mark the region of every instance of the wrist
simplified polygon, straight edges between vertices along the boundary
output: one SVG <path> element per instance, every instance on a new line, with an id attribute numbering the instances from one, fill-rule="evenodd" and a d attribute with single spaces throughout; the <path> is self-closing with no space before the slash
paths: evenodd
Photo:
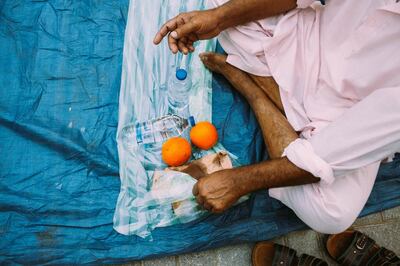
<path id="1" fill-rule="evenodd" d="M 213 9 L 212 8 L 213 14 L 213 16 L 216 20 L 216 28 L 217 28 L 219 32 L 221 32 L 227 28 L 226 25 L 226 23 L 224 23 L 226 20 L 226 11 L 224 7 L 225 6 L 220 6 Z"/>

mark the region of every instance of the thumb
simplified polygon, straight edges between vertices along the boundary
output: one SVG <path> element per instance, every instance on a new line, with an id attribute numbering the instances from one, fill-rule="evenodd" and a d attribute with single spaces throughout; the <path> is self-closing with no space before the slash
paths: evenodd
<path id="1" fill-rule="evenodd" d="M 195 31 L 196 31 L 196 25 L 191 22 L 187 22 L 189 23 L 184 24 L 176 29 L 170 34 L 172 38 L 176 39 L 180 39 L 186 36 Z"/>
<path id="2" fill-rule="evenodd" d="M 196 197 L 199 193 L 198 186 L 198 181 L 194 186 L 192 190 L 192 194 Z"/>

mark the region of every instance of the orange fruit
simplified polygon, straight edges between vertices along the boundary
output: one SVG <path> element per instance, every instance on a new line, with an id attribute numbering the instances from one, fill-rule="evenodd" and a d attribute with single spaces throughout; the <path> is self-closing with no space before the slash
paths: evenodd
<path id="1" fill-rule="evenodd" d="M 184 164 L 190 159 L 191 155 L 191 146 L 189 142 L 185 139 L 181 137 L 175 137 L 168 139 L 162 146 L 162 158 L 165 163 L 170 166 L 180 166 Z"/>
<path id="2" fill-rule="evenodd" d="M 211 148 L 217 143 L 218 139 L 218 135 L 217 131 L 215 127 L 212 123 L 205 121 L 204 122 L 200 122 L 198 123 L 191 129 L 190 134 L 190 138 L 192 143 L 196 146 L 204 150 L 207 150 Z"/>

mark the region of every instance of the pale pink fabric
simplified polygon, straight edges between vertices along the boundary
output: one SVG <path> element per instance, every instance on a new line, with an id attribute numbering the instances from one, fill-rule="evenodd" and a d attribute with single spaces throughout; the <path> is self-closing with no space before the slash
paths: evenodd
<path id="1" fill-rule="evenodd" d="M 317 184 L 288 188 L 270 189 L 270 195 L 280 200 L 290 207 L 310 226 L 319 231 L 331 233 L 346 229 L 357 216 L 363 207 L 372 188 L 380 161 L 392 154 L 400 150 L 400 4 L 395 0 L 327 0 L 325 7 L 311 0 L 298 0 L 298 8 L 283 15 L 254 22 L 226 30 L 219 37 L 219 41 L 228 54 L 227 62 L 252 74 L 263 76 L 273 76 L 280 88 L 280 92 L 286 115 L 290 123 L 296 130 L 301 132 L 301 138 L 290 144 L 283 153 L 295 164 L 321 178 L 322 181 Z M 222 5 L 227 0 L 213 0 L 216 5 Z M 339 217 L 341 222 L 326 224 L 328 221 L 339 221 Z M 352 189 L 345 189 L 349 185 Z"/>
<path id="2" fill-rule="evenodd" d="M 298 0 L 297 3 L 297 7 L 300 8 L 305 8 L 310 6 L 315 2 L 317 1 L 314 0 Z"/>

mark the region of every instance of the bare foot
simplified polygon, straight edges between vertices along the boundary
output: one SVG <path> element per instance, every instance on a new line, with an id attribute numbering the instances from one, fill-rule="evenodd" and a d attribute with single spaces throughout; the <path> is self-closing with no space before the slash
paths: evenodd
<path id="1" fill-rule="evenodd" d="M 209 52 L 204 52 L 199 55 L 201 60 L 203 63 L 210 71 L 215 72 L 223 75 L 227 67 L 229 67 L 228 63 L 226 63 L 227 56 L 221 54 Z"/>
<path id="2" fill-rule="evenodd" d="M 225 55 L 209 52 L 199 54 L 200 58 L 205 66 L 210 70 L 217 73 L 221 74 L 233 85 L 235 89 L 245 97 L 249 102 L 264 94 L 260 87 L 257 86 L 247 73 L 227 63 L 226 60 L 227 56 Z"/>

